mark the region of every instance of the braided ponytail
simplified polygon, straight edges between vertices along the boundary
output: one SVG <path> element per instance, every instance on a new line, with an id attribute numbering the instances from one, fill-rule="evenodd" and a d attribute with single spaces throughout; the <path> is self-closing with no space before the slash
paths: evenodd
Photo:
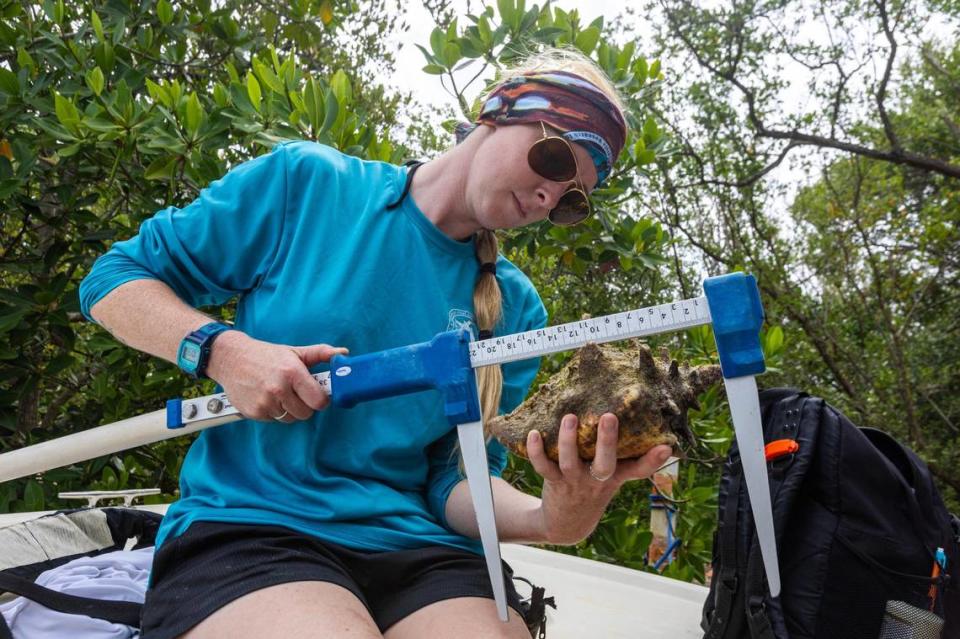
<path id="1" fill-rule="evenodd" d="M 494 272 L 483 270 L 479 275 L 474 288 L 473 297 L 474 312 L 477 329 L 482 332 L 492 331 L 501 318 L 502 310 L 502 298 L 500 288 Z M 500 365 L 483 366 L 477 370 L 479 396 L 483 421 L 485 426 L 497 416 L 502 392 L 503 377 Z M 476 233 L 475 242 L 476 257 L 480 264 L 496 263 L 498 256 L 498 241 L 494 231 L 482 230 Z"/>
<path id="2" fill-rule="evenodd" d="M 475 285 L 473 298 L 475 322 L 479 333 L 485 338 L 500 320 L 502 312 L 502 297 L 495 273 L 495 269 L 483 269 L 479 274 Z M 485 439 L 488 443 L 492 436 L 489 431 L 489 422 L 498 415 L 502 391 L 503 375 L 499 364 L 477 368 L 477 377 L 478 393 L 484 430 Z M 494 232 L 485 229 L 475 233 L 475 252 L 479 264 L 495 264 L 498 257 L 498 240 Z M 458 441 L 451 451 L 451 460 L 460 453 L 460 446 Z M 465 476 L 465 466 L 460 455 L 459 466 L 461 476 Z"/>

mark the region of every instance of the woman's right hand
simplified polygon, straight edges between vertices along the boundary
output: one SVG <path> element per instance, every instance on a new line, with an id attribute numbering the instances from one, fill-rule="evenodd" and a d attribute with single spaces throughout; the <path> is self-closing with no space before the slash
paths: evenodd
<path id="1" fill-rule="evenodd" d="M 325 408 L 329 402 L 329 397 L 307 369 L 320 362 L 328 362 L 335 354 L 346 354 L 348 349 L 321 344 L 306 346 L 288 346 L 256 340 L 237 330 L 223 332 L 214 342 L 207 368 L 207 375 L 222 386 L 231 403 L 245 417 L 260 421 L 276 420 L 289 423 L 310 418 L 315 411 Z"/>

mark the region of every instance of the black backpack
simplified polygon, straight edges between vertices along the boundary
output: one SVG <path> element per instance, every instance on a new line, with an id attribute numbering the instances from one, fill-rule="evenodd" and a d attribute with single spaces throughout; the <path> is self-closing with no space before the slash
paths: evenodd
<path id="1" fill-rule="evenodd" d="M 706 639 L 871 639 L 923 637 L 960 638 L 960 589 L 958 543 L 960 520 L 948 513 L 934 485 L 929 469 L 914 453 L 880 430 L 857 427 L 822 399 L 791 389 L 772 389 L 759 393 L 765 442 L 792 439 L 799 447 L 772 460 L 768 447 L 768 470 L 782 586 L 779 598 L 770 599 L 736 443 L 732 444 L 720 484 L 718 525 L 713 548 L 713 575 L 701 623 Z M 931 578 L 937 548 L 945 549 L 946 567 L 937 578 Z M 907 609 L 929 633 L 914 629 L 898 610 Z M 929 634 L 943 619 L 947 621 L 940 634 Z"/>

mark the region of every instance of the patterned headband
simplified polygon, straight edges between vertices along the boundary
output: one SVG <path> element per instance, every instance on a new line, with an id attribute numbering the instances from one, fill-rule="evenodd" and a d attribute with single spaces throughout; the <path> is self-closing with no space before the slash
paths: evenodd
<path id="1" fill-rule="evenodd" d="M 625 142 L 627 130 L 623 115 L 609 97 L 593 84 L 578 75 L 561 70 L 528 74 L 507 80 L 493 91 L 483 105 L 476 123 L 511 124 L 545 122 L 561 132 L 564 138 L 579 143 L 587 149 L 593 159 L 598 175 L 597 187 L 608 177 Z M 457 128 L 457 142 L 462 141 L 477 125 L 462 122 Z"/>

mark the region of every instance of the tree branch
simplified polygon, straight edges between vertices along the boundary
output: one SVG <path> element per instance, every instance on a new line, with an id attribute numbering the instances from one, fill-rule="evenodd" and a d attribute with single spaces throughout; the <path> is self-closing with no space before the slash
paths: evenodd
<path id="1" fill-rule="evenodd" d="M 756 93 L 730 72 L 721 69 L 704 58 L 677 22 L 675 14 L 661 2 L 671 28 L 679 40 L 684 44 L 700 65 L 737 88 L 745 98 L 748 112 L 747 116 L 751 125 L 761 137 L 791 141 L 798 145 L 809 145 L 825 148 L 830 148 L 873 159 L 912 167 L 960 179 L 960 166 L 938 159 L 898 149 L 883 151 L 854 142 L 839 140 L 835 138 L 796 130 L 788 131 L 770 128 L 765 124 L 758 113 Z"/>
<path id="2" fill-rule="evenodd" d="M 887 13 L 885 0 L 876 0 L 875 4 L 880 15 L 882 28 L 890 46 L 890 50 L 882 78 L 876 95 L 876 99 L 879 115 L 887 138 L 894 153 L 899 154 L 902 148 L 895 133 L 884 103 L 886 95 L 886 90 L 892 71 L 897 50 L 897 43 L 891 30 Z"/>

